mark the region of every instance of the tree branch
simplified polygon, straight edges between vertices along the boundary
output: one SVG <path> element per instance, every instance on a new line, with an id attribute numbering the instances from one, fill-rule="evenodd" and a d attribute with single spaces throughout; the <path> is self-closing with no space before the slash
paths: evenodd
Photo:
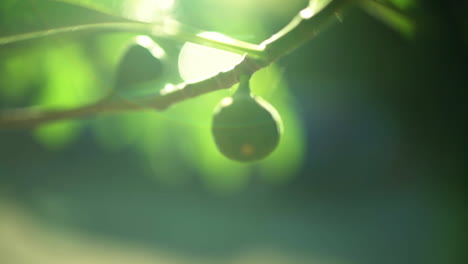
<path id="1" fill-rule="evenodd" d="M 81 117 L 104 113 L 141 110 L 150 109 L 163 110 L 174 104 L 203 94 L 222 89 L 226 89 L 231 87 L 238 82 L 241 75 L 246 74 L 250 75 L 265 66 L 261 64 L 257 61 L 248 57 L 244 57 L 242 61 L 233 68 L 227 71 L 219 73 L 207 79 L 194 83 L 183 83 L 178 85 L 170 86 L 162 90 L 157 95 L 147 96 L 130 100 L 126 100 L 122 98 L 114 97 L 101 101 L 87 105 L 67 110 L 45 110 L 34 108 L 30 108 L 14 110 L 7 110 L 0 113 L 0 129 L 12 129 L 31 128 L 42 124 L 48 122 Z"/>
<path id="2" fill-rule="evenodd" d="M 30 108 L 14 110 L 7 110 L 0 113 L 0 129 L 11 129 L 32 128 L 48 122 L 74 118 L 78 118 L 103 113 L 150 109 L 164 110 L 170 106 L 181 101 L 217 90 L 230 88 L 239 81 L 241 74 L 252 74 L 282 57 L 314 37 L 325 27 L 338 18 L 338 14 L 349 4 L 357 0 L 334 0 L 315 15 L 311 5 L 304 9 L 287 25 L 281 30 L 265 41 L 259 46 L 263 49 L 261 59 L 245 56 L 240 63 L 231 69 L 196 83 L 185 83 L 168 87 L 162 90 L 159 94 L 127 100 L 120 98 L 112 98 L 72 109 L 64 110 L 47 110 Z"/>

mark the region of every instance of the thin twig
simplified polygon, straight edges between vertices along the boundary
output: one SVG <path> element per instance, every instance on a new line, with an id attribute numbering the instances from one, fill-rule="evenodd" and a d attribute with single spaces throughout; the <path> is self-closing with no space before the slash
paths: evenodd
<path id="1" fill-rule="evenodd" d="M 226 42 L 201 35 L 203 31 L 181 23 L 175 20 L 169 19 L 165 19 L 156 23 L 149 23 L 137 21 L 99 23 L 78 25 L 44 30 L 8 36 L 0 36 L 0 47 L 20 42 L 53 36 L 67 34 L 71 34 L 79 32 L 133 32 L 133 33 L 149 35 L 160 38 L 166 38 L 185 42 L 189 42 L 221 49 L 235 53 L 242 54 L 247 53 L 253 57 L 261 57 L 262 51 L 259 46 L 246 42 L 238 40 L 234 40 Z"/>
<path id="2" fill-rule="evenodd" d="M 71 109 L 63 110 L 46 110 L 34 108 L 11 110 L 0 112 L 0 129 L 11 129 L 32 128 L 47 122 L 96 115 L 96 114 L 149 109 L 163 110 L 181 101 L 217 90 L 230 88 L 239 81 L 241 74 L 252 74 L 261 68 L 266 66 L 248 57 L 244 57 L 242 61 L 233 68 L 227 71 L 219 73 L 207 79 L 194 83 L 186 83 L 172 86 L 172 89 L 164 89 L 158 94 L 130 100 L 121 99 L 115 97 L 87 105 Z"/>
<path id="3" fill-rule="evenodd" d="M 260 44 L 260 47 L 264 47 L 266 55 L 270 60 L 275 60 L 288 54 L 316 36 L 324 29 L 333 22 L 341 21 L 342 13 L 346 7 L 359 1 L 360 0 L 334 0 L 317 12 L 312 5 L 302 10 L 293 18 L 291 22 L 278 32 Z"/>

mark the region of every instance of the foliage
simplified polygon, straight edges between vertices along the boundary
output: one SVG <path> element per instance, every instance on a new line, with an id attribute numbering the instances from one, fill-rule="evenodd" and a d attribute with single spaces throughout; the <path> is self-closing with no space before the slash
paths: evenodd
<path id="1" fill-rule="evenodd" d="M 110 151 L 133 151 L 140 154 L 154 170 L 155 175 L 172 174 L 170 181 L 175 181 L 185 173 L 179 165 L 180 161 L 198 169 L 208 185 L 220 190 L 237 189 L 244 184 L 250 171 L 258 167 L 270 181 L 284 181 L 301 166 L 306 140 L 293 98 L 286 82 L 282 77 L 282 68 L 276 61 L 316 35 L 315 31 L 329 24 L 344 4 L 361 4 L 373 14 L 407 34 L 413 33 L 411 22 L 396 9 L 383 1 L 356 1 L 352 0 L 310 1 L 305 9 L 289 24 L 275 35 L 271 25 L 284 23 L 299 10 L 287 9 L 282 21 L 262 20 L 261 12 L 274 12 L 267 9 L 256 9 L 243 2 L 233 4 L 230 13 L 239 14 L 249 6 L 250 12 L 256 12 L 256 20 L 246 22 L 242 16 L 229 18 L 229 23 L 222 23 L 217 12 L 204 12 L 204 16 L 196 19 L 181 15 L 178 8 L 190 8 L 192 3 L 181 3 L 174 7 L 174 1 L 103 1 L 81 0 L 45 1 L 40 4 L 32 4 L 20 1 L 9 0 L 1 5 L 0 55 L 2 59 L 0 77 L 1 104 L 6 108 L 33 106 L 42 109 L 67 110 L 113 98 L 119 100 L 128 107 L 137 109 L 148 108 L 139 98 L 149 97 L 177 87 L 166 82 L 148 84 L 135 92 L 114 92 L 116 70 L 129 42 L 142 33 L 152 36 L 168 56 L 164 79 L 173 82 L 182 82 L 179 72 L 193 70 L 206 67 L 187 66 L 197 52 L 197 46 L 193 47 L 192 56 L 175 64 L 178 54 L 192 44 L 181 45 L 186 41 L 243 54 L 270 65 L 254 74 L 252 81 L 253 92 L 271 101 L 281 114 L 285 128 L 278 150 L 265 160 L 249 166 L 228 160 L 217 152 L 209 132 L 213 108 L 220 99 L 231 94 L 231 90 L 214 92 L 176 105 L 161 113 L 153 111 L 96 116 L 85 121 L 67 120 L 39 126 L 32 131 L 33 136 L 46 147 L 58 150 L 63 149 L 86 131 L 91 131 L 98 143 Z M 196 27 L 214 29 L 230 35 L 248 36 L 241 40 L 203 34 Z M 242 57 L 234 57 L 233 62 L 193 78 L 203 80 L 218 72 L 234 66 Z M 199 63 L 216 65 L 216 50 L 208 49 Z M 308 4 L 298 0 L 291 3 L 277 3 L 278 7 L 302 6 Z M 400 8 L 410 8 L 412 1 L 390 1 Z M 199 8 L 207 8 L 201 0 Z M 7 117 L 15 116 L 5 111 Z M 251 44 L 265 40 L 259 45 Z M 185 79 L 187 83 L 194 79 Z"/>

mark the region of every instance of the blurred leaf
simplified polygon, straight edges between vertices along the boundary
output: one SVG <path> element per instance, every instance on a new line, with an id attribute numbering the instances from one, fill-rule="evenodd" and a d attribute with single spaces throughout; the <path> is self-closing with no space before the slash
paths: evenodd
<path id="1" fill-rule="evenodd" d="M 412 7 L 416 4 L 417 0 L 386 0 L 392 3 L 397 7 L 403 10 L 406 10 Z"/>
<path id="2" fill-rule="evenodd" d="M 13 1 L 8 5 L 0 5 L 0 36 L 5 36 L 28 32 L 61 27 L 65 27 L 86 24 L 91 24 L 109 22 L 121 22 L 128 21 L 120 17 L 107 14 L 94 10 L 71 4 L 45 0 L 43 1 Z"/>
<path id="3" fill-rule="evenodd" d="M 46 51 L 47 57 L 45 64 L 48 73 L 46 86 L 42 92 L 38 104 L 44 107 L 67 108 L 74 107 L 95 101 L 100 96 L 100 90 L 95 87 L 98 79 L 89 62 L 83 54 L 79 45 L 73 45 L 69 44 L 56 47 L 55 49 Z"/>
<path id="4" fill-rule="evenodd" d="M 52 1 L 67 3 L 65 4 L 70 4 L 87 8 L 88 9 L 104 13 L 111 14 L 121 14 L 122 12 L 124 0 L 103 0 L 99 1 L 91 0 L 54 0 Z"/>
<path id="5" fill-rule="evenodd" d="M 65 0 L 63 2 L 51 1 L 45 1 L 46 5 L 28 5 L 29 1 L 6 6 L 0 5 L 0 14 L 5 16 L 0 22 L 0 54 L 6 45 L 12 45 L 25 40 L 35 40 L 47 37 L 57 36 L 62 38 L 66 35 L 73 35 L 99 31 L 104 32 L 114 31 L 127 32 L 135 32 L 168 38 L 172 40 L 187 41 L 219 48 L 242 54 L 247 53 L 253 56 L 261 57 L 261 50 L 257 45 L 237 40 L 226 41 L 197 35 L 203 31 L 184 25 L 173 19 L 165 19 L 170 16 L 173 2 L 159 1 L 105 1 L 107 9 L 100 7 L 104 4 L 94 5 L 95 1 Z M 108 11 L 111 15 L 94 10 L 95 9 Z"/>
<path id="6" fill-rule="evenodd" d="M 53 150 L 57 150 L 61 149 L 65 147 L 73 141 L 77 136 L 79 127 L 77 121 L 62 121 L 60 122 L 52 123 L 40 127 L 34 130 L 34 135 L 38 142 L 45 146 L 49 149 Z"/>
<path id="7" fill-rule="evenodd" d="M 46 54 L 45 66 L 48 74 L 46 83 L 37 101 L 36 105 L 46 108 L 64 109 L 81 105 L 94 101 L 99 97 L 100 93 L 96 86 L 96 77 L 89 63 L 81 53 L 80 46 L 76 45 L 69 45 L 65 46 L 60 46 L 53 50 L 48 50 Z M 74 121 L 66 121 L 43 126 L 37 129 L 35 133 L 40 142 L 47 146 L 56 148 L 60 145 L 65 145 L 71 142 L 78 126 L 72 125 Z"/>
<path id="8" fill-rule="evenodd" d="M 91 0 L 54 0 L 62 2 L 68 3 L 84 7 L 101 12 L 115 15 L 138 21 L 153 22 L 169 14 L 172 10 L 175 1 L 158 1 L 136 0 L 103 0 L 99 1 Z"/>
<path id="9" fill-rule="evenodd" d="M 138 137 L 140 136 L 142 127 L 140 117 L 134 113 L 123 113 L 116 115 L 101 115 L 96 117 L 93 128 L 95 136 L 99 144 L 109 151 L 120 151 L 134 144 Z"/>
<path id="10" fill-rule="evenodd" d="M 33 95 L 36 91 L 33 90 L 41 79 L 43 73 L 41 68 L 38 69 L 38 65 L 41 65 L 44 56 L 36 49 L 29 49 L 24 51 L 21 55 L 17 54 L 14 56 L 10 56 L 4 59 L 0 64 L 0 74 L 3 78 L 0 78 L 0 95 L 10 103 L 17 103 L 22 101 L 25 97 Z"/>
<path id="11" fill-rule="evenodd" d="M 0 5 L 0 57 L 6 57 L 16 54 L 22 54 L 26 49 L 30 49 L 34 46 L 52 46 L 61 41 L 81 39 L 85 36 L 89 36 L 98 32 L 116 31 L 115 23 L 129 22 L 123 18 L 106 14 L 71 4 L 44 0 L 46 1 L 13 1 L 8 5 Z M 106 26 L 96 27 L 95 25 L 108 25 Z"/>
<path id="12" fill-rule="evenodd" d="M 402 34 L 407 37 L 411 37 L 414 33 L 415 27 L 414 21 L 410 17 L 397 7 L 396 7 L 389 3 L 382 3 L 377 1 L 368 0 L 360 2 L 363 8 L 371 15 L 385 23 L 389 26 L 398 31 Z"/>

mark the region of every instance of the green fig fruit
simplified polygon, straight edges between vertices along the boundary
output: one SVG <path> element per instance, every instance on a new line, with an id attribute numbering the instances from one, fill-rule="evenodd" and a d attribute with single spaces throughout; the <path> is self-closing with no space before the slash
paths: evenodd
<path id="1" fill-rule="evenodd" d="M 248 79 L 245 83 L 241 82 L 239 89 L 232 97 L 226 97 L 219 103 L 215 109 L 212 124 L 212 133 L 217 147 L 220 152 L 230 159 L 242 162 L 250 162 L 259 160 L 264 158 L 274 151 L 279 142 L 282 131 L 282 122 L 278 113 L 274 107 L 260 97 L 251 95 L 248 88 Z"/>
<path id="2" fill-rule="evenodd" d="M 137 86 L 137 85 L 156 80 L 162 77 L 164 65 L 160 59 L 153 52 L 150 47 L 145 47 L 137 42 L 129 46 L 120 61 L 117 71 L 116 76 L 115 89 L 119 90 L 123 90 Z"/>

